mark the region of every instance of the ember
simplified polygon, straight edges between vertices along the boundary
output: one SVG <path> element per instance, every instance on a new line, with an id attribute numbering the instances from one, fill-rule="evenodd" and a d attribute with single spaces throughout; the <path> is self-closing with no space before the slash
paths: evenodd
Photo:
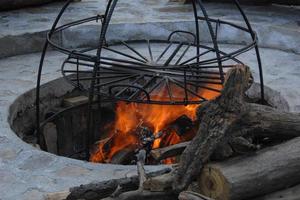
<path id="1" fill-rule="evenodd" d="M 92 154 L 91 153 L 90 162 L 111 163 L 115 155 L 122 151 L 130 149 L 133 152 L 144 147 L 149 153 L 151 150 L 164 147 L 182 142 L 191 140 L 196 133 L 196 127 L 195 123 L 196 117 L 196 108 L 200 105 L 160 105 L 152 104 L 128 103 L 121 101 L 117 103 L 116 110 L 116 118 L 112 125 L 108 139 L 104 139 L 96 143 L 96 147 Z M 214 99 L 219 93 L 210 90 L 202 89 L 197 92 L 207 99 Z M 170 164 L 176 162 L 176 158 L 167 158 L 160 163 Z M 183 90 L 173 88 L 175 92 L 174 97 L 182 95 Z M 167 87 L 162 87 L 158 93 L 164 95 L 167 91 Z M 154 164 L 153 159 L 149 158 L 147 162 L 149 164 Z M 161 100 L 165 98 L 164 96 L 157 96 L 157 100 Z M 220 85 L 215 86 L 210 85 L 210 86 L 220 90 Z"/>

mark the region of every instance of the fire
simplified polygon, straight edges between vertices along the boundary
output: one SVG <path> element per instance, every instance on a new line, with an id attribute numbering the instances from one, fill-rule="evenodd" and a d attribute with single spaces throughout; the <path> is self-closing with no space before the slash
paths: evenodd
<path id="1" fill-rule="evenodd" d="M 158 138 L 153 141 L 151 149 L 164 147 L 193 139 L 192 138 L 196 132 L 195 128 L 194 128 L 183 135 L 178 134 L 170 125 L 180 117 L 184 116 L 190 119 L 194 122 L 196 119 L 196 110 L 199 105 L 162 105 L 152 104 L 128 103 L 120 101 L 116 106 L 116 117 L 113 123 L 113 127 L 109 134 L 109 138 L 99 142 L 96 149 L 92 154 L 90 158 L 91 162 L 109 163 L 115 154 L 121 150 L 128 148 L 134 150 L 139 147 L 140 139 L 137 133 L 142 126 L 151 129 L 152 134 Z M 205 89 L 203 89 L 197 93 L 199 94 L 207 99 L 213 99 L 220 93 Z M 162 87 L 158 93 L 162 96 L 156 96 L 154 100 L 162 100 L 166 97 L 167 87 Z M 183 96 L 183 90 L 177 90 L 173 95 L 174 100 L 175 99 Z M 167 164 L 175 162 L 175 158 L 169 158 L 163 161 Z M 166 132 L 160 137 L 158 137 L 162 132 Z"/>

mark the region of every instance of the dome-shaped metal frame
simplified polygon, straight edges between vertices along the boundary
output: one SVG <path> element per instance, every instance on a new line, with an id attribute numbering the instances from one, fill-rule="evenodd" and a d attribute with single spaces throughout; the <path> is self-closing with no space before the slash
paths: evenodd
<path id="1" fill-rule="evenodd" d="M 40 114 L 40 87 L 42 71 L 44 64 L 44 59 L 49 46 L 69 56 L 63 63 L 61 69 L 63 77 L 75 87 L 83 90 L 88 91 L 90 110 L 96 96 L 99 101 L 104 97 L 114 101 L 118 100 L 130 102 L 154 104 L 177 105 L 199 104 L 208 100 L 199 93 L 199 90 L 207 90 L 213 92 L 219 93 L 224 80 L 226 69 L 236 66 L 223 63 L 229 60 L 237 64 L 244 64 L 235 57 L 254 48 L 256 53 L 261 85 L 261 99 L 264 99 L 262 66 L 259 51 L 257 44 L 257 36 L 253 30 L 245 14 L 237 0 L 232 0 L 238 9 L 246 26 L 239 25 L 223 20 L 210 18 L 208 15 L 202 0 L 192 0 L 195 29 L 194 33 L 183 30 L 177 30 L 170 33 L 166 39 L 123 41 L 117 43 L 109 44 L 106 40 L 107 31 L 118 0 L 109 0 L 104 14 L 91 17 L 75 21 L 58 26 L 60 19 L 72 1 L 68 0 L 62 8 L 49 32 L 43 49 L 38 72 L 36 95 L 36 102 L 37 134 L 39 134 Z M 92 22 L 97 21 L 101 22 L 101 31 L 96 49 L 89 48 L 80 50 L 77 50 L 64 47 L 53 40 L 53 35 L 59 32 L 81 24 Z M 223 25 L 244 32 L 250 36 L 251 40 L 248 44 L 232 52 L 224 52 L 220 50 L 218 42 L 218 26 Z M 200 43 L 199 21 L 204 21 L 207 27 L 210 38 L 212 43 L 212 47 Z M 186 34 L 194 38 L 190 41 L 173 40 L 176 34 Z M 133 45 L 137 43 L 142 44 L 148 49 L 148 56 L 143 55 Z M 152 52 L 152 47 L 159 44 L 161 46 L 165 46 L 155 58 Z M 122 46 L 133 54 L 113 48 L 117 46 Z M 161 91 L 165 97 L 161 98 L 157 92 L 158 88 L 165 88 L 165 91 Z M 194 56 L 190 58 L 185 57 L 187 51 L 194 51 Z M 180 90 L 179 95 L 174 95 L 174 90 Z M 111 52 L 110 56 L 105 56 L 105 52 Z M 165 55 L 169 50 L 169 56 Z M 200 17 L 199 10 L 202 14 Z"/>

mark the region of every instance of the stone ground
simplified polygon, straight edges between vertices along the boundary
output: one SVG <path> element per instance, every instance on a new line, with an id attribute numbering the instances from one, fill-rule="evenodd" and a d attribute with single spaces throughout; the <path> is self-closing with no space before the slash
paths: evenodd
<path id="1" fill-rule="evenodd" d="M 35 87 L 36 76 L 40 53 L 31 53 L 37 51 L 41 48 L 44 32 L 48 30 L 61 5 L 59 3 L 36 8 L 0 13 L 0 65 L 0 196 L 0 200 L 21 199 L 43 199 L 44 193 L 64 190 L 70 187 L 91 182 L 134 175 L 136 170 L 134 166 L 121 166 L 93 164 L 61 157 L 42 152 L 25 143 L 13 133 L 9 126 L 7 119 L 9 112 L 8 108 L 18 96 Z M 267 7 L 247 7 L 246 10 L 258 33 L 263 47 L 261 51 L 266 85 L 280 92 L 287 100 L 292 111 L 300 112 L 300 43 L 299 8 L 286 8 L 275 6 Z M 153 23 L 157 22 L 155 28 L 162 30 L 160 25 L 166 23 L 169 28 L 173 25 L 187 27 L 187 21 L 191 20 L 191 9 L 185 6 L 174 3 L 169 3 L 165 0 L 145 0 L 139 1 L 129 0 L 125 2 L 120 1 L 117 15 L 113 22 L 123 28 L 126 27 L 126 23 L 143 23 L 149 29 L 153 28 Z M 83 17 L 85 13 L 96 14 L 103 10 L 105 1 L 86 0 L 72 5 L 63 21 L 73 20 Z M 60 65 L 64 56 L 52 50 L 48 55 L 46 59 L 47 66 L 43 72 L 43 83 L 61 77 L 60 70 Z M 228 5 L 208 4 L 208 9 L 212 15 L 233 21 L 239 21 L 235 12 L 231 11 L 232 7 Z M 257 68 L 255 64 L 254 52 L 250 52 L 241 56 L 240 59 L 250 66 L 257 80 Z M 229 51 L 240 46 L 232 44 L 223 44 L 222 48 Z M 90 34 L 86 31 L 79 31 L 78 35 Z M 156 170 L 160 167 L 148 167 L 148 170 Z M 223 29 L 224 34 L 234 34 Z M 223 42 L 228 43 L 225 37 Z"/>
<path id="2" fill-rule="evenodd" d="M 24 52 L 35 52 L 40 51 L 43 43 L 45 32 L 50 28 L 62 5 L 61 3 L 55 3 L 46 6 L 31 8 L 0 13 L 0 46 L 6 46 L 5 51 L 0 47 L 0 57 L 10 56 L 18 54 L 24 54 Z M 193 21 L 192 9 L 192 5 L 184 5 L 166 0 L 127 0 L 118 2 L 115 14 L 112 19 L 113 24 L 123 25 L 128 28 L 135 24 L 143 25 L 142 28 L 150 32 L 163 25 L 167 27 L 175 26 L 174 21 L 177 26 L 187 27 L 194 24 L 187 23 Z M 259 36 L 261 46 L 274 48 L 292 51 L 300 53 L 300 38 L 297 37 L 300 33 L 299 27 L 300 23 L 299 17 L 300 7 L 287 7 L 274 5 L 272 6 L 263 7 L 255 6 L 245 7 L 245 10 L 251 22 Z M 59 24 L 100 14 L 102 15 L 106 4 L 106 0 L 82 0 L 84 1 L 74 3 L 67 9 Z M 241 17 L 234 5 L 227 4 L 223 4 L 207 3 L 206 7 L 210 16 L 233 22 L 240 23 Z M 89 23 L 82 32 L 87 35 L 92 31 L 88 31 L 94 23 Z M 62 36 L 58 39 L 62 42 L 66 39 Z M 228 38 L 226 36 L 223 41 L 228 42 Z M 124 35 L 129 35 L 125 31 Z"/>

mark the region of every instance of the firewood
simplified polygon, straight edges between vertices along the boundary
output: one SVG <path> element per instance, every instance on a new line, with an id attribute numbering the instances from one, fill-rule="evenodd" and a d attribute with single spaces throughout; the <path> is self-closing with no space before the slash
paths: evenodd
<path id="1" fill-rule="evenodd" d="M 48 200 L 65 200 L 70 193 L 70 191 L 60 191 L 62 192 L 58 192 L 50 193 L 46 194 L 45 199 Z"/>
<path id="2" fill-rule="evenodd" d="M 185 115 L 182 115 L 179 117 L 174 121 L 170 124 L 169 123 L 169 128 L 171 128 L 175 131 L 177 135 L 182 136 L 186 135 L 187 133 L 193 129 L 194 125 L 192 119 Z"/>
<path id="3" fill-rule="evenodd" d="M 129 148 L 125 148 L 121 150 L 114 155 L 113 156 L 110 162 L 112 164 L 131 164 L 129 163 L 133 160 L 134 154 L 134 150 L 133 150 Z"/>
<path id="4" fill-rule="evenodd" d="M 117 188 L 117 191 L 114 192 L 113 196 L 103 199 L 104 200 L 125 200 L 142 198 L 144 194 L 143 193 L 143 184 L 147 178 L 146 175 L 144 167 L 146 156 L 146 151 L 144 150 L 140 150 L 137 155 L 137 168 L 139 181 L 139 185 L 137 190 L 130 191 L 122 193 L 120 187 Z"/>
<path id="5" fill-rule="evenodd" d="M 217 200 L 228 200 L 247 199 L 252 197 L 259 196 L 283 189 L 300 183 L 300 136 L 285 143 L 264 149 L 251 156 L 251 155 L 234 158 L 224 162 L 220 162 L 206 165 L 203 170 L 197 181 L 199 189 L 195 191 Z"/>
<path id="6" fill-rule="evenodd" d="M 296 185 L 296 186 L 286 189 L 269 194 L 266 195 L 261 197 L 255 198 L 252 200 L 299 200 L 300 198 L 300 185 Z"/>
<path id="7" fill-rule="evenodd" d="M 70 193 L 67 198 L 67 200 L 88 199 L 87 197 L 93 196 L 94 197 L 90 200 L 97 200 L 108 197 L 114 193 L 119 185 L 122 189 L 122 192 L 126 191 L 135 190 L 138 188 L 139 182 L 138 176 L 134 176 L 132 177 L 128 177 L 124 178 L 105 181 L 100 182 L 96 183 L 92 183 L 78 186 L 79 187 L 70 188 Z M 158 176 L 166 173 L 170 172 L 170 168 L 166 168 L 161 170 L 147 174 L 148 177 Z"/>
<path id="8" fill-rule="evenodd" d="M 205 185 L 210 191 L 213 184 L 217 184 L 216 188 L 221 188 L 221 195 L 219 199 L 242 199 L 271 192 L 296 183 L 300 181 L 300 139 L 294 139 L 287 143 L 259 151 L 255 157 L 248 154 L 259 149 L 260 145 L 253 144 L 253 141 L 264 141 L 266 137 L 275 140 L 279 139 L 280 142 L 300 136 L 300 115 L 295 113 L 288 113 L 266 106 L 247 102 L 247 98 L 245 98 L 245 93 L 252 83 L 252 78 L 250 70 L 247 66 L 239 65 L 227 72 L 226 80 L 220 96 L 213 100 L 202 104 L 197 111 L 197 115 L 200 126 L 196 136 L 185 149 L 178 165 L 172 172 L 166 175 L 161 175 L 149 178 L 138 183 L 143 182 L 143 186 L 139 185 L 142 190 L 133 191 L 130 195 L 125 198 L 121 198 L 126 192 L 122 193 L 113 200 L 136 199 L 153 199 L 166 198 L 173 199 L 177 197 L 179 193 L 186 189 L 200 174 L 204 167 L 211 159 L 214 154 L 223 155 L 219 157 L 227 157 L 235 153 L 248 155 L 243 158 L 238 158 L 222 163 L 218 163 L 205 168 L 203 173 L 210 175 L 214 172 L 214 177 L 218 177 L 215 183 L 199 177 L 198 185 L 203 189 Z M 120 183 L 114 187 L 114 192 L 119 184 L 122 187 Z"/>
<path id="9" fill-rule="evenodd" d="M 163 191 L 161 192 L 153 192 L 148 190 L 144 190 L 144 183 L 147 179 L 147 178 L 144 167 L 146 156 L 146 151 L 141 149 L 137 155 L 137 168 L 139 180 L 139 185 L 137 190 L 130 191 L 124 192 L 122 194 L 120 187 L 115 191 L 111 197 L 105 198 L 101 200 L 135 200 L 154 199 L 152 200 L 160 199 L 171 200 L 175 197 L 172 191 L 168 192 Z"/>
<path id="10" fill-rule="evenodd" d="M 150 153 L 153 158 L 158 161 L 161 160 L 171 157 L 173 157 L 181 154 L 184 150 L 190 143 L 191 142 L 183 142 L 181 143 L 169 146 L 163 148 L 153 149 Z"/>
<path id="11" fill-rule="evenodd" d="M 184 191 L 180 193 L 178 199 L 181 200 L 214 200 L 210 198 L 195 192 L 189 191 Z"/>
<path id="12" fill-rule="evenodd" d="M 150 178 L 144 182 L 144 188 L 147 190 L 155 192 L 160 192 L 167 191 L 172 189 L 171 186 L 173 182 L 174 176 L 173 178 L 173 173 L 169 173 L 159 176 Z"/>
<path id="13" fill-rule="evenodd" d="M 286 139 L 290 139 L 294 137 L 300 136 L 300 115 L 296 114 L 280 112 L 273 108 L 265 106 L 246 102 L 245 91 L 252 85 L 252 76 L 249 67 L 241 65 L 235 67 L 227 73 L 226 81 L 220 96 L 213 100 L 205 103 L 198 109 L 197 114 L 200 125 L 197 134 L 184 151 L 181 157 L 178 169 L 174 173 L 173 190 L 179 192 L 187 188 L 202 170 L 203 166 L 208 163 L 212 155 L 216 150 L 224 147 L 228 148 L 228 146 L 232 148 L 233 152 L 240 149 L 252 151 L 256 150 L 259 146 L 252 144 L 252 140 L 262 137 Z"/>

